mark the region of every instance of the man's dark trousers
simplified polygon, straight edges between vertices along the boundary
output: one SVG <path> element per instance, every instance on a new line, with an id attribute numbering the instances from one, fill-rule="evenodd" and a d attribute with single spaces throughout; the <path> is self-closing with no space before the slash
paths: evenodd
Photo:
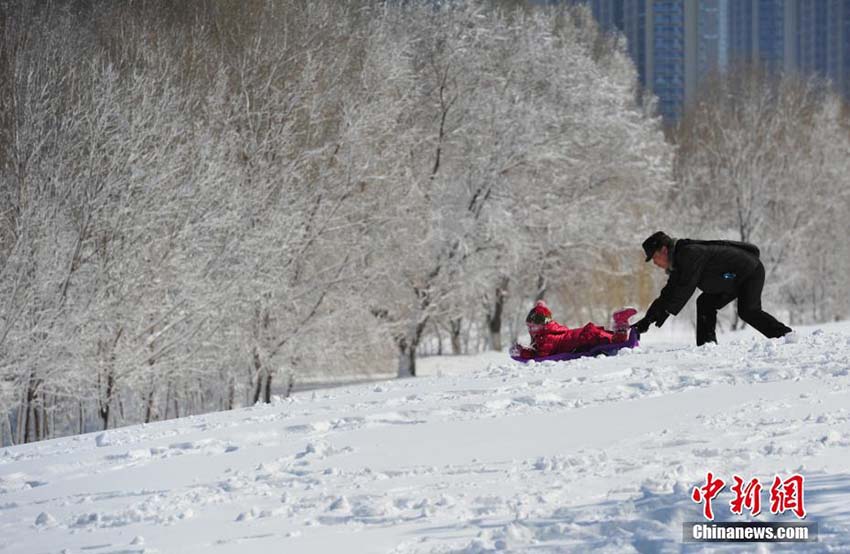
<path id="1" fill-rule="evenodd" d="M 716 327 L 717 311 L 737 297 L 738 301 L 738 315 L 745 322 L 769 338 L 775 338 L 783 336 L 792 330 L 761 309 L 761 297 L 765 280 L 765 268 L 760 262 L 754 272 L 740 284 L 738 290 L 730 294 L 714 294 L 702 293 L 697 300 L 697 346 L 703 345 L 707 342 L 716 342 Z"/>

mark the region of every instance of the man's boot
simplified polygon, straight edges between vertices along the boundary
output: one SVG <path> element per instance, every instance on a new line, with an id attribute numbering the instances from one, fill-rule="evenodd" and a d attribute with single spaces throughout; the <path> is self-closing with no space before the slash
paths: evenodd
<path id="1" fill-rule="evenodd" d="M 697 346 L 701 346 L 709 342 L 717 343 L 716 332 L 716 312 L 709 314 L 698 314 L 697 319 L 696 340 Z"/>

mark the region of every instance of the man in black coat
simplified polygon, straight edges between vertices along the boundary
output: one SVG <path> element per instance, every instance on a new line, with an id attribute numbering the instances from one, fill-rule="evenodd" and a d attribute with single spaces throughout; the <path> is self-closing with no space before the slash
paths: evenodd
<path id="1" fill-rule="evenodd" d="M 765 280 L 765 269 L 759 258 L 759 248 L 749 243 L 723 240 L 707 241 L 684 239 L 675 240 L 659 230 L 642 243 L 647 262 L 652 259 L 656 266 L 666 270 L 669 277 L 659 296 L 650 306 L 645 316 L 634 325 L 639 333 L 645 333 L 652 322 L 659 328 L 670 314 L 677 315 L 698 287 L 702 292 L 697 300 L 697 319 L 696 340 L 698 346 L 710 342 L 717 342 L 715 334 L 717 311 L 734 299 L 738 298 L 738 314 L 741 319 L 769 338 L 778 338 L 788 333 L 792 330 L 761 309 L 761 296 Z"/>

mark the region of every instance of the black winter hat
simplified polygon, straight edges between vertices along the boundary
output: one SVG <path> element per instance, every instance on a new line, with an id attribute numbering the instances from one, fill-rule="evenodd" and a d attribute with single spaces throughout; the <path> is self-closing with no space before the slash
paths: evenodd
<path id="1" fill-rule="evenodd" d="M 642 243 L 642 247 L 646 255 L 646 262 L 650 261 L 654 253 L 662 247 L 664 246 L 671 247 L 673 244 L 673 239 L 665 233 L 661 231 L 656 231 Z"/>

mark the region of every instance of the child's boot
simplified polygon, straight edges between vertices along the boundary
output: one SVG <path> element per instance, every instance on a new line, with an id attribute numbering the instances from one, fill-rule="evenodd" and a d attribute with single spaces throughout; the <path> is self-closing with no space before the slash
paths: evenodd
<path id="1" fill-rule="evenodd" d="M 612 339 L 613 343 L 627 342 L 630 328 L 629 319 L 637 313 L 637 310 L 633 308 L 626 308 L 616 311 L 612 315 L 614 335 Z"/>

